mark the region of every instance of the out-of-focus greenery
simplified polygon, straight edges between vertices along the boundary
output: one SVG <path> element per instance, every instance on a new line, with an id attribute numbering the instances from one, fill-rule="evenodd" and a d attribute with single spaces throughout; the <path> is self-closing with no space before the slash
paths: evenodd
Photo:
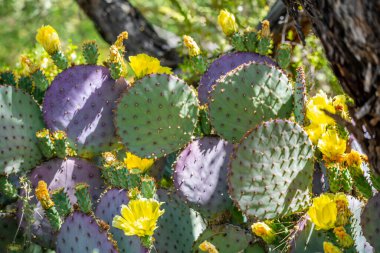
<path id="1" fill-rule="evenodd" d="M 93 39 L 97 41 L 101 49 L 105 49 L 109 46 L 104 42 L 95 29 L 92 23 L 80 9 L 74 0 L 0 0 L 0 66 L 8 65 L 13 66 L 18 62 L 20 53 L 34 47 L 35 41 L 36 30 L 43 25 L 49 24 L 56 28 L 65 49 L 67 45 L 64 43 L 70 41 L 79 46 L 85 39 Z"/>
<path id="2" fill-rule="evenodd" d="M 92 22 L 80 9 L 74 0 L 0 0 L 0 48 L 0 69 L 15 69 L 20 74 L 26 70 L 20 65 L 19 58 L 21 54 L 27 55 L 34 63 L 40 65 L 49 79 L 56 75 L 57 71 L 50 58 L 35 41 L 36 30 L 43 25 L 49 24 L 56 28 L 63 44 L 63 49 L 70 60 L 76 63 L 82 62 L 79 49 L 83 41 L 90 39 L 98 42 L 101 55 L 100 60 L 105 60 L 108 54 L 108 46 L 98 34 Z M 186 34 L 193 37 L 209 55 L 217 55 L 229 48 L 229 44 L 217 23 L 217 17 L 221 9 L 226 9 L 235 14 L 240 30 L 248 28 L 255 28 L 260 21 L 264 18 L 274 0 L 180 0 L 153 0 L 149 1 L 137 0 L 131 0 L 132 4 L 139 9 L 150 22 L 156 26 L 173 33 L 180 38 Z M 341 88 L 331 70 L 319 41 L 315 36 L 307 36 L 307 46 L 298 45 L 293 49 L 292 70 L 301 64 L 305 67 L 309 86 L 311 93 L 321 88 L 332 95 L 342 93 Z M 186 60 L 182 66 L 183 78 L 187 78 Z M 179 47 L 181 53 L 186 51 L 180 42 Z"/>

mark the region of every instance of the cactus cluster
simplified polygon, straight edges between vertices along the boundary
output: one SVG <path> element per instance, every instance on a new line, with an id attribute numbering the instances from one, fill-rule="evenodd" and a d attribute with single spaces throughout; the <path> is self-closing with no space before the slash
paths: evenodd
<path id="1" fill-rule="evenodd" d="M 287 44 L 273 49 L 268 20 L 264 21 L 260 31 L 239 33 L 233 14 L 223 11 L 217 20 L 235 49 L 213 60 L 206 59 L 196 42 L 186 35 L 185 40 L 195 72 L 202 75 L 199 83 L 189 84 L 160 65 L 159 60 L 142 54 L 124 60 L 126 32 L 122 33 L 111 47 L 109 59 L 104 66 L 97 65 L 99 54 L 95 41 L 86 42 L 82 48 L 86 65 L 72 65 L 65 56 L 57 34 L 51 26 L 39 29 L 37 38 L 50 55 L 61 72 L 49 83 L 40 68 L 28 59 L 22 59 L 30 68 L 28 76 L 17 77 L 11 71 L 0 74 L 0 206 L 18 210 L 0 219 L 1 228 L 8 226 L 10 233 L 16 233 L 15 215 L 24 233 L 14 238 L 0 230 L 0 252 L 10 249 L 17 253 L 35 246 L 53 249 L 58 253 L 81 252 L 207 252 L 211 253 L 262 252 L 380 252 L 378 219 L 380 210 L 379 175 L 363 170 L 366 156 L 348 148 L 349 133 L 325 112 L 349 120 L 347 96 L 337 96 L 332 100 L 322 93 L 308 98 L 303 68 L 297 69 L 295 81 L 286 71 L 290 61 L 291 46 Z M 323 189 L 316 183 L 321 177 L 325 180 Z M 19 236 L 28 243 L 20 246 Z"/>

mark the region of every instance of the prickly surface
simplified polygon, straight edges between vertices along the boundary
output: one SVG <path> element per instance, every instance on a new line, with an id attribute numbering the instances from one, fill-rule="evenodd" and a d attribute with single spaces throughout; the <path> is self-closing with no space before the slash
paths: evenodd
<path id="1" fill-rule="evenodd" d="M 129 201 L 126 190 L 113 188 L 108 190 L 104 193 L 100 199 L 95 212 L 95 215 L 106 222 L 110 225 L 110 231 L 113 235 L 113 239 L 117 241 L 118 247 L 120 253 L 127 253 L 131 252 L 138 253 L 140 252 L 143 253 L 147 252 L 145 248 L 141 246 L 140 239 L 136 236 L 127 236 L 119 229 L 112 227 L 112 221 L 115 215 L 120 215 L 121 206 L 122 204 L 127 205 Z"/>
<path id="2" fill-rule="evenodd" d="M 357 251 L 357 252 L 364 253 L 373 253 L 374 251 L 372 247 L 367 241 L 363 234 L 361 224 L 360 226 L 361 220 L 361 213 L 364 207 L 364 203 L 357 199 L 351 196 L 347 196 L 348 198 L 349 204 L 349 208 L 352 214 L 351 218 L 350 219 L 350 226 L 351 234 L 355 242 L 355 247 Z"/>
<path id="3" fill-rule="evenodd" d="M 7 252 L 6 249 L 8 244 L 11 244 L 17 231 L 18 223 L 14 216 L 7 216 L 5 217 L 0 217 L 0 252 Z M 22 233 L 20 232 L 19 231 L 17 239 L 16 237 L 16 242 L 20 241 Z"/>
<path id="4" fill-rule="evenodd" d="M 99 226 L 94 218 L 90 216 L 77 211 L 68 217 L 67 217 L 60 230 L 57 236 L 56 245 L 56 252 L 59 253 L 90 252 L 113 253 L 117 253 L 118 251 L 112 240 L 109 238 L 110 236 L 106 230 L 104 230 Z"/>
<path id="5" fill-rule="evenodd" d="M 83 159 L 77 158 L 69 158 L 66 160 L 56 158 L 44 163 L 33 170 L 29 177 L 34 190 L 38 184 L 38 181 L 43 180 L 47 183 L 49 191 L 63 187 L 69 198 L 72 205 L 77 202 L 74 192 L 75 192 L 75 185 L 81 182 L 86 183 L 90 186 L 89 190 L 94 204 L 104 189 L 103 181 L 100 174 L 100 169 L 94 165 Z M 37 241 L 46 246 L 52 245 L 54 238 L 51 233 L 51 228 L 47 219 L 43 216 L 44 212 L 40 204 L 34 196 L 31 203 L 37 205 L 34 210 L 34 215 L 35 221 L 32 226 L 32 233 L 37 237 Z M 18 217 L 20 218 L 22 214 L 18 213 Z"/>
<path id="6" fill-rule="evenodd" d="M 199 249 L 199 245 L 206 240 L 215 246 L 219 252 L 228 253 L 233 253 L 240 252 L 247 248 L 251 240 L 251 235 L 244 230 L 237 226 L 231 225 L 221 225 L 206 229 L 198 238 L 194 243 L 192 253 L 199 253 L 204 252 Z"/>
<path id="7" fill-rule="evenodd" d="M 128 83 L 124 79 L 120 79 L 116 82 L 110 76 L 109 70 L 103 66 L 83 65 L 72 67 L 60 73 L 53 81 L 51 85 L 45 94 L 43 105 L 43 109 L 44 119 L 49 129 L 54 131 L 59 130 L 63 130 L 67 133 L 70 140 L 77 145 L 78 153 L 86 155 L 93 155 L 105 150 L 116 143 L 115 129 L 113 123 L 113 110 L 115 107 L 115 102 L 118 98 L 121 92 L 128 87 Z"/>
<path id="8" fill-rule="evenodd" d="M 229 162 L 229 158 L 233 148 L 232 144 L 217 137 L 205 137 L 194 141 L 187 146 L 180 154 L 177 159 L 173 176 L 174 180 L 174 185 L 179 195 L 185 201 L 191 204 L 197 210 L 206 216 L 210 216 L 227 210 L 232 207 L 232 202 L 228 195 L 227 176 L 227 169 Z"/>
<path id="9" fill-rule="evenodd" d="M 368 242 L 370 243 L 373 248 L 375 252 L 380 252 L 380 221 L 379 223 L 380 217 L 380 194 L 378 191 L 378 193 L 368 200 L 367 205 L 365 206 L 363 211 L 361 215 L 361 224 L 363 233 Z"/>
<path id="10" fill-rule="evenodd" d="M 309 203 L 312 184 L 313 168 L 314 168 L 313 159 L 313 147 L 305 131 L 297 124 L 293 122 L 285 120 L 276 120 L 263 123 L 248 133 L 237 146 L 232 156 L 229 173 L 229 189 L 230 195 L 240 209 L 249 216 L 257 217 L 259 220 L 276 218 L 288 215 L 307 207 Z"/>
<path id="11" fill-rule="evenodd" d="M 308 216 L 304 215 L 300 220 L 295 227 L 295 230 L 291 234 L 289 238 L 287 243 L 289 248 L 289 252 L 293 253 L 316 252 L 324 252 L 323 247 L 323 241 L 329 241 L 326 233 L 322 230 L 316 230 L 314 224 L 309 220 Z"/>
<path id="12" fill-rule="evenodd" d="M 145 77 L 137 81 L 134 85 L 125 92 L 118 102 L 115 118 L 115 124 L 117 128 L 117 132 L 126 148 L 131 152 L 141 157 L 161 157 L 173 152 L 181 148 L 189 142 L 196 125 L 198 112 L 198 102 L 194 91 L 183 81 L 171 75 L 159 74 L 154 74 Z"/>
<path id="13" fill-rule="evenodd" d="M 8 174 L 28 171 L 37 165 L 43 157 L 38 147 L 38 142 L 35 133 L 44 127 L 41 112 L 38 105 L 29 94 L 27 94 L 23 91 L 12 86 L 6 86 L 0 85 L 0 174 Z"/>
<path id="14" fill-rule="evenodd" d="M 155 241 L 154 245 L 158 253 L 170 253 L 174 252 L 179 253 L 187 253 L 191 252 L 193 242 L 195 241 L 205 228 L 206 226 L 200 214 L 190 208 L 176 196 L 169 193 L 166 190 L 160 189 L 157 192 L 159 202 L 166 202 L 160 207 L 166 211 L 158 220 L 158 227 L 154 234 Z"/>
<path id="15" fill-rule="evenodd" d="M 297 68 L 297 73 L 295 86 L 294 95 L 294 113 L 297 124 L 298 123 L 303 126 L 305 122 L 306 108 L 306 99 L 307 101 L 306 94 L 306 84 L 304 71 L 302 67 L 298 67 L 300 68 Z"/>
<path id="16" fill-rule="evenodd" d="M 210 65 L 208 69 L 205 73 L 201 78 L 198 88 L 198 97 L 201 104 L 209 103 L 208 97 L 209 93 L 212 89 L 212 85 L 222 76 L 226 74 L 240 65 L 246 63 L 250 62 L 265 63 L 274 66 L 278 66 L 273 60 L 268 57 L 253 53 L 247 52 L 235 52 L 229 53 L 223 55 L 217 59 Z"/>
<path id="17" fill-rule="evenodd" d="M 228 141 L 233 142 L 238 142 L 248 130 L 256 126 L 262 122 L 274 118 L 289 118 L 293 108 L 292 87 L 286 75 L 280 70 L 275 67 L 262 64 L 252 63 L 241 65 L 218 80 L 214 86 L 210 94 L 209 113 L 210 111 L 210 120 L 215 129 L 218 134 Z"/>

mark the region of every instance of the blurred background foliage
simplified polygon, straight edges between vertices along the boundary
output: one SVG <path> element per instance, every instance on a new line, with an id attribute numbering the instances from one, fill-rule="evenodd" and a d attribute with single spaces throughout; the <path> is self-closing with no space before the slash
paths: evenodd
<path id="1" fill-rule="evenodd" d="M 81 63 L 82 61 L 79 49 L 82 42 L 89 39 L 97 41 L 101 52 L 101 60 L 105 60 L 108 54 L 108 44 L 100 37 L 91 21 L 82 11 L 74 0 L 0 0 L 0 69 L 15 69 L 19 73 L 25 71 L 19 60 L 22 53 L 39 64 L 50 79 L 56 75 L 58 70 L 53 66 L 49 57 L 35 42 L 35 33 L 40 26 L 49 24 L 56 28 L 60 36 L 66 54 L 74 63 Z M 265 17 L 275 0 L 180 0 L 153 0 L 149 1 L 131 0 L 130 2 L 155 26 L 175 34 L 180 39 L 185 34 L 190 35 L 206 50 L 215 56 L 229 49 L 228 43 L 224 35 L 220 30 L 217 24 L 217 17 L 220 9 L 227 9 L 235 15 L 241 29 L 250 28 L 254 29 Z M 307 46 L 297 44 L 294 49 L 291 71 L 301 64 L 305 67 L 309 86 L 311 93 L 315 93 L 318 89 L 322 89 L 331 95 L 343 93 L 330 68 L 319 41 L 315 36 L 311 35 L 307 37 Z M 178 46 L 179 52 L 185 52 L 180 42 Z M 289 34 L 290 40 L 293 35 Z"/>

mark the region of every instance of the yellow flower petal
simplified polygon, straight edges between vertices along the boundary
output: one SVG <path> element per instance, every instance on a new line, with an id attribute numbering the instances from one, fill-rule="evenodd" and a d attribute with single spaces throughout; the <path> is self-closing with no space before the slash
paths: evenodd
<path id="1" fill-rule="evenodd" d="M 325 93 L 321 91 L 315 96 L 309 99 L 306 105 L 306 115 L 307 117 L 312 123 L 317 124 L 327 124 L 325 125 L 333 124 L 335 123 L 333 119 L 325 114 L 322 110 L 325 110 L 331 113 L 335 113 L 335 109 L 332 103 L 331 99 L 329 99 Z"/>
<path id="2" fill-rule="evenodd" d="M 124 163 L 126 167 L 130 170 L 136 169 L 140 171 L 140 173 L 144 173 L 146 171 L 153 165 L 154 161 L 154 159 L 141 158 L 129 152 L 126 153 L 126 158 L 124 159 Z"/>
<path id="3" fill-rule="evenodd" d="M 318 147 L 321 152 L 328 158 L 332 161 L 335 161 L 340 159 L 344 153 L 346 149 L 346 140 L 341 138 L 340 137 L 338 133 L 334 128 L 330 128 L 324 133 L 322 135 L 318 142 Z"/>
<path id="4" fill-rule="evenodd" d="M 313 203 L 312 205 L 307 212 L 310 218 L 315 225 L 318 230 L 321 229 L 327 230 L 333 228 L 337 217 L 337 208 L 333 195 L 327 194 L 323 194 L 313 199 Z"/>
<path id="5" fill-rule="evenodd" d="M 43 26 L 39 29 L 38 29 L 36 37 L 37 42 L 42 45 L 48 54 L 52 55 L 58 51 L 59 51 L 60 46 L 60 42 L 58 34 L 54 28 L 52 26 L 48 25 L 49 26 Z"/>
<path id="6" fill-rule="evenodd" d="M 237 32 L 238 28 L 238 27 L 235 20 L 235 16 L 226 10 L 221 10 L 218 17 L 218 23 L 222 29 L 225 35 L 229 36 Z"/>
<path id="7" fill-rule="evenodd" d="M 130 65 L 135 74 L 137 78 L 140 78 L 146 75 L 151 74 L 170 74 L 172 73 L 171 68 L 167 67 L 162 67 L 159 60 L 153 57 L 149 56 L 145 54 L 137 54 L 139 55 L 129 57 Z"/>

